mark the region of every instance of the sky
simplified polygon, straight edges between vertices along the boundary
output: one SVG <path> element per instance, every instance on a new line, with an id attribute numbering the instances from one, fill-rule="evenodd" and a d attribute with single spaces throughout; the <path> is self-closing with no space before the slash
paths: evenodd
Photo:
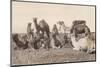
<path id="1" fill-rule="evenodd" d="M 18 2 L 14 1 L 13 3 L 12 1 L 12 33 L 26 33 L 27 29 L 27 25 L 30 21 L 32 24 L 32 28 L 36 28 L 34 27 L 33 18 L 36 17 L 38 18 L 38 22 L 43 19 L 45 19 L 45 20 L 48 24 L 50 26 L 50 30 L 52 30 L 54 24 L 55 24 L 59 21 L 64 21 L 64 22 L 67 27 L 71 27 L 73 21 L 76 20 L 86 20 L 86 24 L 90 29 L 93 32 L 95 32 L 95 7 L 91 6 L 92 7 L 88 6 L 83 6 L 69 5 L 53 4 L 42 3 L 38 3 L 24 2 Z"/>

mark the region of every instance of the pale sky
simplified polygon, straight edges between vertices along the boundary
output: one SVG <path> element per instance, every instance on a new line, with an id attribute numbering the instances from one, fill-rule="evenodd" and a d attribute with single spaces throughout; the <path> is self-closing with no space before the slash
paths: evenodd
<path id="1" fill-rule="evenodd" d="M 63 20 L 64 21 L 66 26 L 69 27 L 71 26 L 73 21 L 76 20 L 86 20 L 86 23 L 88 27 L 89 27 L 91 31 L 95 32 L 95 7 L 91 6 L 92 7 L 86 6 L 82 6 L 68 5 L 52 4 L 41 3 L 37 3 L 23 2 L 15 2 L 15 0 L 12 4 L 12 32 L 15 33 L 26 33 L 27 27 L 27 25 L 30 21 L 33 25 L 32 26 L 34 29 L 33 17 L 37 17 L 39 22 L 41 19 L 45 19 L 48 24 L 49 24 L 50 28 L 51 31 L 52 28 L 54 23 L 55 25 L 57 22 L 57 21 L 61 20 L 61 21 Z"/>

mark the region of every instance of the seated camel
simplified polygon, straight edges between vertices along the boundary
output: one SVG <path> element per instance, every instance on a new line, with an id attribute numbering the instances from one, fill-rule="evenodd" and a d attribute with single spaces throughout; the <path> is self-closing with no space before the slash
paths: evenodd
<path id="1" fill-rule="evenodd" d="M 73 50 L 86 51 L 84 52 L 90 53 L 95 52 L 95 41 L 90 38 L 88 37 L 92 35 L 91 33 L 90 35 L 80 39 L 77 41 L 76 42 L 76 38 L 75 35 L 71 34 L 71 39 L 73 47 L 74 47 Z"/>
<path id="2" fill-rule="evenodd" d="M 90 30 L 86 24 L 86 21 L 82 20 L 75 20 L 73 23 L 73 25 L 71 29 L 71 37 L 72 45 L 75 47 L 72 49 L 76 50 L 80 50 L 89 52 L 93 51 L 91 52 L 95 51 L 95 39 L 91 39 L 94 38 L 96 37 L 94 36 L 93 36 L 91 32 L 90 31 Z M 91 38 L 91 37 L 92 37 L 93 38 Z"/>
<path id="3" fill-rule="evenodd" d="M 12 37 L 14 42 L 15 42 L 15 43 L 17 47 L 15 47 L 15 49 L 19 49 L 17 48 L 21 49 L 19 48 L 26 49 L 28 48 L 28 43 L 29 43 L 25 38 L 23 41 L 19 39 L 19 35 L 18 34 L 14 34 Z"/>

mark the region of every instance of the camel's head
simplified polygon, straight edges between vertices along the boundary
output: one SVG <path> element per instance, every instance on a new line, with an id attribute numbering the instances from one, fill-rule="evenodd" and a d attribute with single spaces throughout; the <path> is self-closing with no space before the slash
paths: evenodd
<path id="1" fill-rule="evenodd" d="M 29 21 L 28 26 L 31 26 L 32 23 L 30 22 Z"/>
<path id="2" fill-rule="evenodd" d="M 33 18 L 33 22 L 37 22 L 37 18 L 35 18 L 37 17 Z"/>
<path id="3" fill-rule="evenodd" d="M 16 32 L 16 34 L 13 34 L 12 37 L 14 40 L 19 38 L 17 37 L 19 36 Z"/>
<path id="4" fill-rule="evenodd" d="M 58 21 L 57 24 L 62 25 L 64 24 L 64 21 Z"/>
<path id="5" fill-rule="evenodd" d="M 55 25 L 54 23 L 53 28 L 57 28 L 56 23 Z"/>

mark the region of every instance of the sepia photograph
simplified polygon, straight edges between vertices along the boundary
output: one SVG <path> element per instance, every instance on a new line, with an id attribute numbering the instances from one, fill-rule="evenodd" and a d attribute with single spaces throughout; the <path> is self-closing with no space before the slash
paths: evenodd
<path id="1" fill-rule="evenodd" d="M 29 1 L 22 1 L 12 0 L 11 3 L 11 44 L 11 66 L 17 66 L 34 65 L 51 64 L 70 63 L 90 62 L 95 62 L 96 60 L 96 6 L 94 5 L 88 5 L 76 4 L 58 3 L 43 2 Z"/>

